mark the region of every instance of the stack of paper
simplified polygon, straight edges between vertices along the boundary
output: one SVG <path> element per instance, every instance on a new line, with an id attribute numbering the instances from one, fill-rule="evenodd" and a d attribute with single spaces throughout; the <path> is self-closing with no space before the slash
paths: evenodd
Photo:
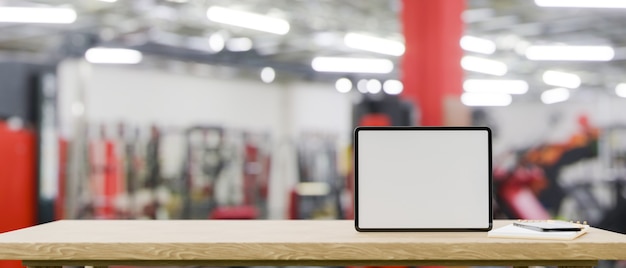
<path id="1" fill-rule="evenodd" d="M 492 230 L 488 232 L 488 237 L 499 238 L 509 238 L 532 239 L 537 239 L 560 240 L 572 240 L 586 233 L 590 227 L 587 225 L 583 225 L 581 231 L 555 231 L 553 232 L 537 231 L 516 226 L 512 224 Z"/>

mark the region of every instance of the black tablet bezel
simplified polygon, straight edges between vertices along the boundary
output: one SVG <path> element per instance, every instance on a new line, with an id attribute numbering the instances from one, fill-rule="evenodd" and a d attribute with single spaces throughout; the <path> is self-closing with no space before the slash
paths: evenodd
<path id="1" fill-rule="evenodd" d="M 487 127 L 472 126 L 472 127 L 449 126 L 441 127 L 393 126 L 359 126 L 354 129 L 354 153 L 354 197 L 354 217 L 355 229 L 360 232 L 443 232 L 456 232 L 461 231 L 465 232 L 480 231 L 485 232 L 493 229 L 492 196 L 493 173 L 492 175 L 492 136 L 491 129 Z M 468 131 L 486 131 L 488 134 L 488 175 L 488 195 L 488 227 L 484 228 L 361 228 L 359 225 L 359 212 L 358 208 L 359 204 L 358 177 L 358 145 L 359 141 L 358 134 L 361 131 L 380 131 L 378 130 L 389 131 L 389 130 L 396 131 Z"/>

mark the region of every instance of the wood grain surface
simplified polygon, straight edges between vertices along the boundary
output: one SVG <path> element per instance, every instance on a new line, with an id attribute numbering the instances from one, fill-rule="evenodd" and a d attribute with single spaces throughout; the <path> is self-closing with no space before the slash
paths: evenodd
<path id="1" fill-rule="evenodd" d="M 353 221 L 343 220 L 314 221 L 310 220 L 288 220 L 282 221 L 260 220 L 235 221 L 221 220 L 179 220 L 175 221 L 103 220 L 99 221 L 77 220 L 64 220 L 0 234 L 0 259 L 25 260 L 24 264 L 36 265 L 47 263 L 54 265 L 65 263 L 91 263 L 96 265 L 123 264 L 171 264 L 198 263 L 228 265 L 250 264 L 293 265 L 388 264 L 441 264 L 445 263 L 458 265 L 477 264 L 510 264 L 529 265 L 550 264 L 591 265 L 598 260 L 626 260 L 626 236 L 594 228 L 587 234 L 573 241 L 561 241 L 487 238 L 486 232 L 400 232 L 360 233 L 355 230 Z M 495 228 L 510 223 L 507 221 L 495 221 Z"/>

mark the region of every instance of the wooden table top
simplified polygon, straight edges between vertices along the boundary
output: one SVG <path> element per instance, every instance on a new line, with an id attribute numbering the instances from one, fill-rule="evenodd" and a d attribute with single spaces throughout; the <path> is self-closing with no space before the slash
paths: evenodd
<path id="1" fill-rule="evenodd" d="M 580 238 L 570 241 L 488 238 L 486 232 L 356 232 L 352 220 L 187 220 L 149 221 L 137 220 L 63 220 L 0 234 L 0 259 L 24 260 L 26 264 L 30 261 L 35 263 L 43 261 L 65 263 L 77 262 L 136 263 L 150 262 L 159 263 L 181 263 L 185 261 L 198 261 L 219 265 L 249 264 L 286 265 L 308 265 L 361 264 L 446 263 L 452 265 L 459 263 L 508 263 L 513 260 L 520 261 L 541 261 L 547 264 L 568 260 L 575 264 L 579 261 L 626 260 L 626 235 L 619 234 L 594 228 Z M 511 221 L 494 221 L 494 228 L 505 225 Z"/>

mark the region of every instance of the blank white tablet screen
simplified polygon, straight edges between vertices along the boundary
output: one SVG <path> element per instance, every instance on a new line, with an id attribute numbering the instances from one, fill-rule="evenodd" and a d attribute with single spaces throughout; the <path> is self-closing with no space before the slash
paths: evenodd
<path id="1" fill-rule="evenodd" d="M 491 220 L 490 191 L 490 134 L 487 129 L 423 130 L 372 130 L 362 129 L 357 131 L 357 201 L 357 227 L 364 229 L 460 229 L 489 228 Z"/>

